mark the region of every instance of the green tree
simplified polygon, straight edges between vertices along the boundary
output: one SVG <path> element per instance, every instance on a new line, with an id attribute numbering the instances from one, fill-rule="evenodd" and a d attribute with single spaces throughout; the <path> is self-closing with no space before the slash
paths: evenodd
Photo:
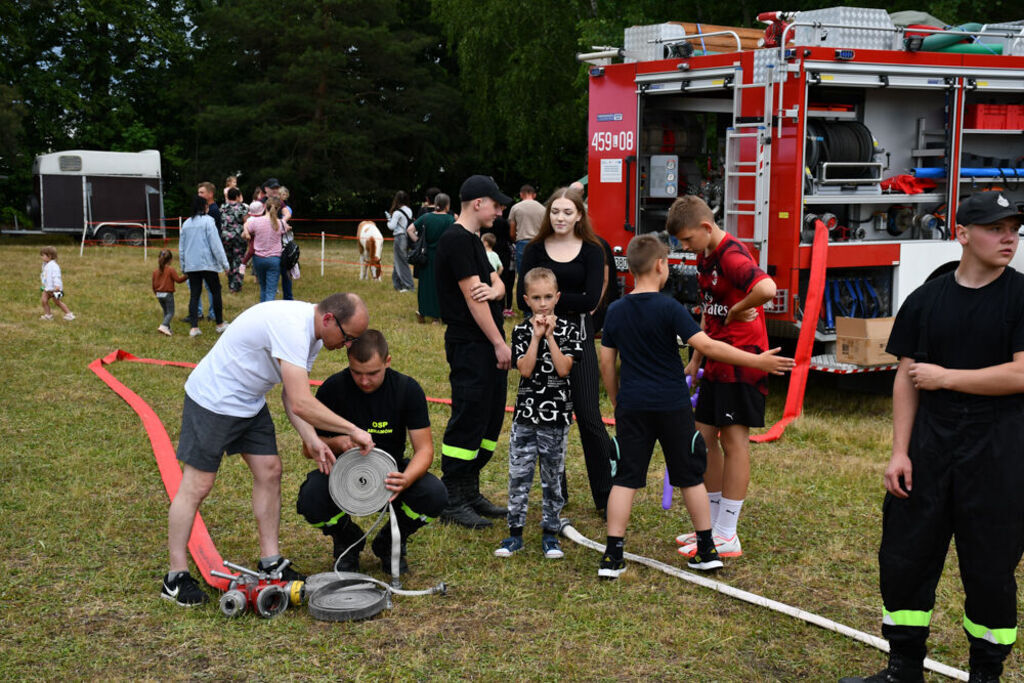
<path id="1" fill-rule="evenodd" d="M 436 58 L 439 40 L 400 15 L 403 5 L 393 0 L 236 0 L 209 7 L 197 16 L 194 38 L 201 52 L 193 94 L 185 104 L 197 117 L 196 173 L 216 178 L 242 169 L 246 188 L 272 174 L 290 187 L 293 202 L 308 211 L 346 210 L 382 210 L 381 206 L 397 188 L 411 190 L 430 180 L 450 164 L 449 148 L 461 127 L 459 97 Z"/>
<path id="2" fill-rule="evenodd" d="M 574 60 L 578 47 L 578 23 L 585 18 L 589 3 L 560 0 L 540 0 L 524 3 L 510 3 L 493 0 L 433 0 L 434 16 L 447 30 L 449 47 L 457 57 L 460 87 L 469 118 L 469 134 L 482 160 L 480 171 L 493 174 L 509 188 L 517 187 L 520 181 L 530 181 L 547 190 L 581 176 L 585 167 L 585 92 L 580 85 L 581 66 Z"/>
<path id="3" fill-rule="evenodd" d="M 10 158 L 14 181 L 4 186 L 4 198 L 8 202 L 30 191 L 30 167 L 35 154 L 63 149 L 131 149 L 136 143 L 159 147 L 173 139 L 182 122 L 174 105 L 173 86 L 182 66 L 188 67 L 189 55 L 185 17 L 196 10 L 191 0 L 8 0 L 0 5 L 0 82 L 5 105 L 0 111 L 17 117 L 21 130 L 14 129 L 15 155 Z M 16 87 L 19 95 L 15 100 L 10 89 Z M 20 109 L 12 109 L 10 102 L 17 102 Z"/>

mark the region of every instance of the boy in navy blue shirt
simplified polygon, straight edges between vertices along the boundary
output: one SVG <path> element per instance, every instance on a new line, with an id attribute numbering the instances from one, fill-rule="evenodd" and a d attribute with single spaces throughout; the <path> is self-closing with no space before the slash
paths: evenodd
<path id="1" fill-rule="evenodd" d="M 709 505 L 703 482 L 707 449 L 694 423 L 677 336 L 705 356 L 735 365 L 754 367 L 773 374 L 781 374 L 794 366 L 793 359 L 777 356 L 778 347 L 755 356 L 705 335 L 686 309 L 674 299 L 660 293 L 668 278 L 668 246 L 650 234 L 634 237 L 627 250 L 627 262 L 636 282 L 633 292 L 610 306 L 604 325 L 600 360 L 602 378 L 615 410 L 617 439 L 621 455 L 607 507 L 607 544 L 597 576 L 614 580 L 626 570 L 623 555 L 624 538 L 636 490 L 644 487 L 655 440 L 661 444 L 671 485 L 681 487 L 684 501 L 697 535 L 697 553 L 687 561 L 690 568 L 706 571 L 723 567 L 712 538 Z M 616 358 L 621 354 L 621 386 L 616 371 Z"/>

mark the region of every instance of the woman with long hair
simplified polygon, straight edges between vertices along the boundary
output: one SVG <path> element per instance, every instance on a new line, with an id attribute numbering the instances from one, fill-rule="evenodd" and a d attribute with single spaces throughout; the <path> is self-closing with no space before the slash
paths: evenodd
<path id="1" fill-rule="evenodd" d="M 419 280 L 417 320 L 422 323 L 429 316 L 435 324 L 440 322 L 440 306 L 436 284 L 435 265 L 437 244 L 443 234 L 454 222 L 453 216 L 448 212 L 450 199 L 447 194 L 437 193 L 433 199 L 434 203 L 433 211 L 420 216 L 408 230 L 409 237 L 414 242 L 425 238 L 427 253 L 427 264 L 417 268 L 417 276 Z"/>
<path id="2" fill-rule="evenodd" d="M 280 265 L 282 249 L 282 240 L 281 233 L 282 225 L 279 215 L 281 207 L 280 200 L 270 196 L 264 204 L 255 200 L 249 205 L 249 215 L 243 230 L 246 238 L 252 240 L 254 255 L 253 259 L 255 272 L 260 285 L 260 302 L 269 301 L 275 299 L 280 273 Z"/>
<path id="3" fill-rule="evenodd" d="M 580 329 L 583 353 L 571 369 L 570 382 L 574 411 L 580 435 L 592 496 L 596 509 L 604 510 L 611 487 L 610 456 L 614 448 L 601 418 L 599 369 L 594 341 L 594 325 L 591 315 L 598 305 L 603 293 L 605 270 L 605 256 L 591 226 L 583 199 L 578 191 L 568 188 L 560 188 L 553 193 L 545 205 L 545 214 L 538 233 L 525 248 L 522 261 L 522 272 L 517 287 L 516 300 L 521 310 L 528 313 L 524 303 L 523 276 L 535 267 L 546 267 L 555 273 L 561 298 L 555 308 L 556 315 L 572 320 Z"/>
<path id="4" fill-rule="evenodd" d="M 395 195 L 391 205 L 390 211 L 386 214 L 388 218 L 388 226 L 392 231 L 394 239 L 394 262 L 392 274 L 393 287 L 400 292 L 413 291 L 415 287 L 411 270 L 407 260 L 408 242 L 408 236 L 407 231 L 413 221 L 413 213 L 409 205 L 409 195 L 405 191 L 399 190 Z"/>
<path id="5" fill-rule="evenodd" d="M 217 324 L 216 330 L 219 334 L 228 326 L 223 320 L 223 312 L 220 281 L 217 273 L 229 270 L 229 265 L 214 218 L 207 214 L 207 201 L 198 195 L 193 199 L 192 216 L 183 223 L 180 233 L 179 249 L 182 271 L 188 276 L 190 289 L 189 313 L 190 337 L 201 334 L 198 324 L 198 307 L 204 282 L 208 287 L 213 299 L 213 313 Z"/>

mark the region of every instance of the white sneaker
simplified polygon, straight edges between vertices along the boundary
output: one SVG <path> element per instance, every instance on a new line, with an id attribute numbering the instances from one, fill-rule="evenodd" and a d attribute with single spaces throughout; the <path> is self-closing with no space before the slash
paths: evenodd
<path id="1" fill-rule="evenodd" d="M 696 542 L 696 532 L 689 532 L 691 533 L 682 534 L 678 535 L 675 539 L 676 544 L 679 546 L 685 546 L 697 543 Z"/>
<path id="2" fill-rule="evenodd" d="M 229 323 L 227 322 L 223 322 L 215 327 L 216 333 L 220 334 L 224 332 L 228 327 Z"/>
<path id="3" fill-rule="evenodd" d="M 64 321 L 72 321 L 76 319 L 76 317 L 71 311 L 63 316 Z"/>
<path id="4" fill-rule="evenodd" d="M 53 320 L 53 315 L 51 314 L 44 314 L 40 316 L 40 320 L 44 320 L 48 321 Z"/>
<path id="5" fill-rule="evenodd" d="M 742 548 L 737 534 L 729 539 L 724 539 L 719 536 L 714 536 L 714 540 L 716 548 L 720 557 L 738 557 L 742 555 Z M 694 541 L 685 545 L 681 545 L 678 549 L 678 553 L 686 557 L 692 557 L 696 555 L 697 549 L 696 537 L 694 533 Z"/>
<path id="6" fill-rule="evenodd" d="M 191 337 L 195 337 L 200 335 L 201 334 L 201 330 L 197 328 L 191 328 L 189 332 L 189 336 Z"/>
<path id="7" fill-rule="evenodd" d="M 159 332 L 167 336 L 171 336 L 172 335 L 172 331 L 166 326 L 161 324 L 157 329 Z"/>

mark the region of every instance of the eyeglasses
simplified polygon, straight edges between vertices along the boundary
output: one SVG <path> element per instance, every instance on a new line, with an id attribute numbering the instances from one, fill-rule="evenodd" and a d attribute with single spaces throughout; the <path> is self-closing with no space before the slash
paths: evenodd
<path id="1" fill-rule="evenodd" d="M 348 344 L 348 343 L 357 341 L 360 337 L 358 336 L 351 336 L 345 331 L 340 322 L 337 318 L 332 316 L 343 335 L 343 344 Z"/>

